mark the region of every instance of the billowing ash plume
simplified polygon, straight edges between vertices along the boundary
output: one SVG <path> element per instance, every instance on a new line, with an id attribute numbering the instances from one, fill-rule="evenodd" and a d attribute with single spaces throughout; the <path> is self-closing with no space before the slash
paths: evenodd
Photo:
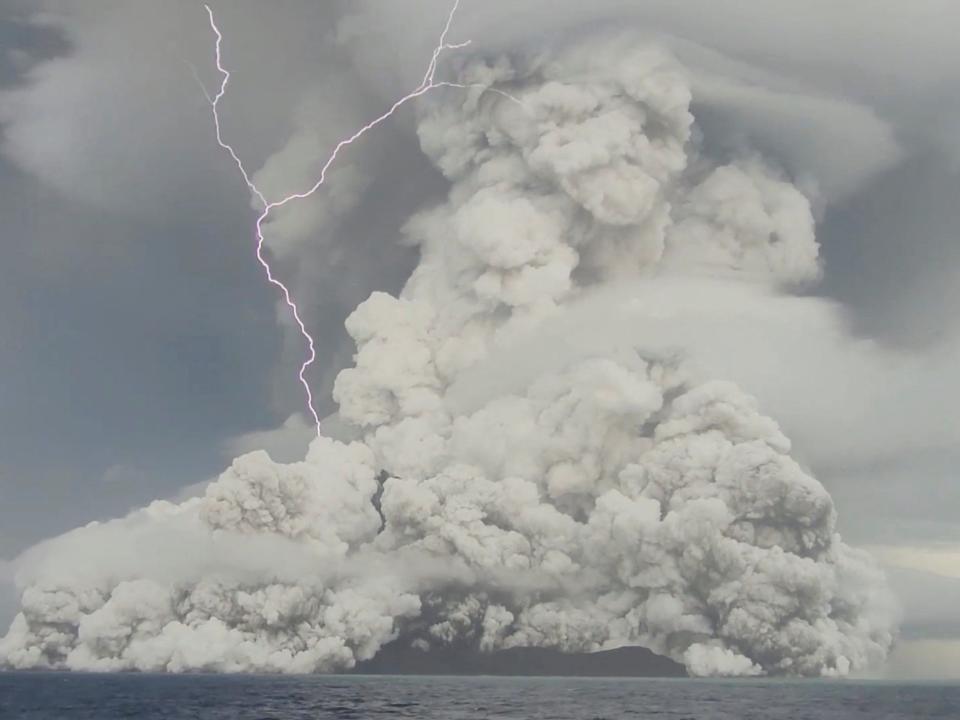
<path id="1" fill-rule="evenodd" d="M 341 439 L 317 438 L 303 462 L 279 465 L 261 451 L 242 456 L 200 497 L 178 504 L 158 502 L 121 520 L 87 526 L 36 547 L 21 560 L 22 608 L 0 648 L 5 666 L 94 670 L 315 672 L 348 669 L 396 638 L 420 648 L 454 643 L 486 651 L 525 645 L 579 652 L 639 644 L 682 661 L 694 675 L 845 674 L 882 661 L 892 642 L 893 622 L 885 580 L 868 556 L 841 543 L 832 500 L 790 455 L 790 442 L 749 396 L 730 382 L 702 376 L 689 349 L 637 338 L 563 352 L 564 340 L 549 333 L 605 320 L 583 309 L 610 288 L 647 288 L 646 294 L 624 300 L 635 317 L 657 316 L 677 293 L 702 293 L 701 306 L 724 287 L 764 303 L 785 287 L 818 277 L 818 252 L 809 200 L 759 156 L 714 162 L 699 150 L 685 74 L 666 54 L 624 36 L 522 60 L 475 61 L 461 69 L 460 80 L 508 91 L 516 100 L 479 89 L 445 92 L 426 105 L 418 129 L 423 149 L 452 183 L 446 201 L 409 219 L 404 237 L 420 247 L 421 261 L 399 297 L 375 292 L 345 323 L 356 344 L 355 364 L 336 378 Z M 488 379 L 481 392 L 462 392 L 467 373 Z M 562 323 L 578 312 L 584 323 Z"/>

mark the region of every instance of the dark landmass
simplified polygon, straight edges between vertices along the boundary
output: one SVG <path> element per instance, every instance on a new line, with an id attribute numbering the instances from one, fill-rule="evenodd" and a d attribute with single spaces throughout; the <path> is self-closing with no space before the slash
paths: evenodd
<path id="1" fill-rule="evenodd" d="M 439 647 L 424 651 L 394 641 L 383 647 L 373 659 L 359 663 L 353 672 L 357 674 L 464 675 L 586 676 L 591 677 L 686 677 L 687 673 L 682 665 L 642 647 L 628 647 L 593 653 L 566 653 L 546 648 L 515 648 L 488 653 L 460 648 Z"/>

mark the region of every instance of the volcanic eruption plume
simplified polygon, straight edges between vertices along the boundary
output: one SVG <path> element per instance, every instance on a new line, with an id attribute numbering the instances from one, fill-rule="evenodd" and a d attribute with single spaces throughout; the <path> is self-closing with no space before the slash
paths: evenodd
<path id="1" fill-rule="evenodd" d="M 161 500 L 122 519 L 90 525 L 32 548 L 21 560 L 22 609 L 0 646 L 2 665 L 90 670 L 327 672 L 349 669 L 395 639 L 419 648 L 461 644 L 481 651 L 534 646 L 581 652 L 638 644 L 680 661 L 695 675 L 842 675 L 883 661 L 895 627 L 885 580 L 869 556 L 842 543 L 830 494 L 791 457 L 791 443 L 748 393 L 708 371 L 710 347 L 698 329 L 727 317 L 794 307 L 789 289 L 819 276 L 811 201 L 784 174 L 753 152 L 717 160 L 698 143 L 689 76 L 667 51 L 637 36 L 604 33 L 533 55 L 470 56 L 457 70 L 458 91 L 432 97 L 419 106 L 419 145 L 450 183 L 445 201 L 414 214 L 402 229 L 404 241 L 419 248 L 419 263 L 398 297 L 376 291 L 345 320 L 356 346 L 353 365 L 338 374 L 333 395 L 339 406 L 340 436 L 315 438 L 304 461 L 282 465 L 260 451 L 241 456 L 199 497 L 177 504 Z"/>

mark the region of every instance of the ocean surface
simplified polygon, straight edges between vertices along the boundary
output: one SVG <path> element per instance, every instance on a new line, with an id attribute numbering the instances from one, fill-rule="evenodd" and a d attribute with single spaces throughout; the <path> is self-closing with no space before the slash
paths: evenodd
<path id="1" fill-rule="evenodd" d="M 477 718 L 610 720 L 648 718 L 686 720 L 813 720 L 960 719 L 960 684 L 938 684 L 836 681 L 723 681 L 676 679 L 541 678 L 374 676 L 319 676 L 301 677 L 193 675 L 189 676 L 0 673 L 0 719 L 50 720 L 135 718 L 139 720 L 195 719 L 266 720 L 408 718 L 423 720 L 456 720 Z"/>

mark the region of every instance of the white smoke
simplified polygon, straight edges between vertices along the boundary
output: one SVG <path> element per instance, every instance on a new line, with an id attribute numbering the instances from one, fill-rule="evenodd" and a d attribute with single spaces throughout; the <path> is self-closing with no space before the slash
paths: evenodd
<path id="1" fill-rule="evenodd" d="M 459 71 L 462 82 L 498 88 L 516 99 L 475 89 L 445 93 L 427 106 L 417 128 L 423 149 L 452 184 L 446 201 L 410 218 L 404 237 L 420 248 L 420 263 L 398 298 L 376 292 L 346 320 L 356 346 L 355 365 L 339 373 L 334 390 L 344 437 L 316 439 L 303 462 L 276 463 L 264 451 L 243 455 L 199 497 L 178 504 L 158 502 L 123 519 L 87 526 L 33 548 L 18 563 L 23 607 L 0 646 L 2 665 L 93 670 L 316 672 L 349 669 L 398 637 L 418 648 L 455 643 L 486 651 L 527 645 L 582 652 L 639 644 L 679 660 L 695 675 L 841 675 L 882 662 L 893 640 L 893 610 L 884 578 L 868 555 L 842 544 L 830 495 L 790 457 L 791 442 L 738 386 L 707 374 L 709 343 L 645 334 L 681 306 L 683 322 L 736 322 L 730 314 L 782 307 L 785 288 L 815 279 L 820 271 L 810 201 L 784 175 L 755 155 L 715 162 L 698 146 L 686 74 L 665 52 L 627 36 L 589 41 L 531 58 L 473 61 Z M 624 312 L 619 326 L 601 313 Z"/>

